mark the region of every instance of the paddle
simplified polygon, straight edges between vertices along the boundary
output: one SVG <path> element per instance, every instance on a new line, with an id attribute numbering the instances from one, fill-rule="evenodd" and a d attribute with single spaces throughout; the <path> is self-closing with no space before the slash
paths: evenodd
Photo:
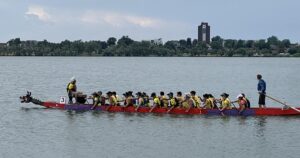
<path id="1" fill-rule="evenodd" d="M 216 99 L 217 101 L 215 102 L 217 102 L 215 106 L 216 108 L 217 106 L 217 108 L 220 112 L 222 116 L 226 116 L 225 115 L 223 112 L 217 104 L 218 103 L 221 105 L 222 104 L 220 99 Z"/>
<path id="2" fill-rule="evenodd" d="M 157 104 L 154 104 L 156 105 L 152 107 L 149 112 L 151 113 L 157 106 Z"/>
<path id="3" fill-rule="evenodd" d="M 265 94 L 264 93 L 265 96 L 277 102 L 290 108 L 300 113 L 300 110 L 294 107 L 288 105 L 272 97 Z"/>
<path id="4" fill-rule="evenodd" d="M 168 113 L 173 109 L 174 109 L 175 106 L 173 106 L 166 112 Z"/>
<path id="5" fill-rule="evenodd" d="M 245 111 L 243 110 L 244 111 L 239 111 L 238 109 L 232 101 L 231 103 L 236 110 L 237 110 L 240 116 L 241 112 Z"/>

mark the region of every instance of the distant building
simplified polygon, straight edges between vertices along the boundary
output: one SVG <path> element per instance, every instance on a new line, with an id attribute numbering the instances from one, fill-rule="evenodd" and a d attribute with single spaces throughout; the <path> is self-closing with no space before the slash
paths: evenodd
<path id="1" fill-rule="evenodd" d="M 163 43 L 162 38 L 158 38 L 160 39 L 156 39 L 149 41 L 153 44 L 158 45 L 162 45 Z"/>
<path id="2" fill-rule="evenodd" d="M 210 27 L 207 22 L 202 22 L 200 26 L 198 26 L 198 42 L 201 42 L 210 43 Z"/>

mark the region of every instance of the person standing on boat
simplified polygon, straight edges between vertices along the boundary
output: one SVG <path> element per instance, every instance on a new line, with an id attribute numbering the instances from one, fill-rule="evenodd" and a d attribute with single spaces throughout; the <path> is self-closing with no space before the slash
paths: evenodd
<path id="1" fill-rule="evenodd" d="M 259 95 L 259 101 L 258 103 L 260 108 L 266 108 L 265 102 L 266 86 L 266 82 L 262 79 L 262 75 L 258 74 L 257 77 L 258 83 L 257 88 Z"/>
<path id="2" fill-rule="evenodd" d="M 73 93 L 76 93 L 77 91 L 76 81 L 75 77 L 72 77 L 70 82 L 68 83 L 67 87 L 67 91 L 69 99 L 69 104 L 73 104 L 73 100 L 72 102 L 73 98 Z"/>

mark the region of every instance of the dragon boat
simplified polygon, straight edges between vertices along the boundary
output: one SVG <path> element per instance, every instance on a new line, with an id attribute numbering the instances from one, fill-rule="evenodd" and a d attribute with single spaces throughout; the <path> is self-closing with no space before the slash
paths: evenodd
<path id="1" fill-rule="evenodd" d="M 278 107 L 256 108 L 248 108 L 244 110 L 241 114 L 238 109 L 234 108 L 229 110 L 220 111 L 219 109 L 206 109 L 192 108 L 188 109 L 180 108 L 162 108 L 156 107 L 152 109 L 151 107 L 139 107 L 137 108 L 133 106 L 124 107 L 122 106 L 116 106 L 106 105 L 96 106 L 94 109 L 92 104 L 71 104 L 61 103 L 50 101 L 41 101 L 32 97 L 30 92 L 26 92 L 28 93 L 24 96 L 20 96 L 21 103 L 31 103 L 42 106 L 46 108 L 52 108 L 64 110 L 83 111 L 87 111 L 91 110 L 96 111 L 119 112 L 138 113 L 153 113 L 166 114 L 189 115 L 209 115 L 232 116 L 281 116 L 296 115 L 300 115 L 300 107 L 284 107 L 282 108 Z"/>

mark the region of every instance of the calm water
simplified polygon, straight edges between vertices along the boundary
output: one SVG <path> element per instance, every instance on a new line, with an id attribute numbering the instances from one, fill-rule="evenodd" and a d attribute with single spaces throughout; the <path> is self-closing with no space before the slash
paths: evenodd
<path id="1" fill-rule="evenodd" d="M 52 109 L 46 109 L 30 104 L 20 104 L 18 98 L 28 90 L 32 91 L 33 96 L 41 99 L 58 101 L 60 96 L 65 96 L 66 85 L 72 76 L 76 76 L 79 90 L 89 94 L 99 90 L 105 91 L 112 90 L 122 93 L 128 90 L 152 92 L 167 91 L 179 91 L 188 92 L 195 89 L 199 94 L 208 92 L 218 96 L 223 92 L 229 93 L 232 100 L 241 92 L 245 93 L 251 100 L 253 106 L 257 101 L 256 83 L 257 85 L 256 74 L 261 73 L 266 81 L 268 94 L 285 102 L 295 106 L 299 105 L 300 91 L 300 59 L 296 58 L 124 58 L 56 57 L 0 57 L 0 115 L 0 158 L 10 158 L 31 157 L 35 158 L 44 157 L 62 157 L 66 158 L 87 157 L 118 157 L 122 158 L 143 157 L 186 157 L 190 158 L 201 157 L 264 158 L 269 157 L 280 158 L 285 157 L 298 158 L 300 153 L 300 117 L 226 117 L 182 116 L 146 114 L 107 113 L 105 112 L 88 112 L 78 113 Z M 267 100 L 267 105 L 280 107 L 280 104 Z"/>

